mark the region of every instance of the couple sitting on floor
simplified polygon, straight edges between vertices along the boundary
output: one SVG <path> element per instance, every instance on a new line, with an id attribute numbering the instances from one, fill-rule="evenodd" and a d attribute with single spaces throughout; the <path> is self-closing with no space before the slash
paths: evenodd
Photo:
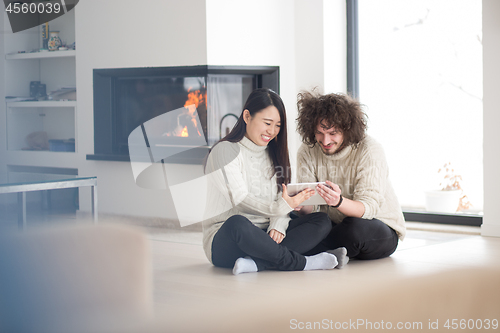
<path id="1" fill-rule="evenodd" d="M 306 92 L 299 94 L 298 107 L 298 131 L 304 141 L 298 152 L 297 182 L 325 182 L 329 186 L 319 185 L 314 190 L 308 189 L 289 197 L 286 184 L 290 183 L 291 177 L 287 140 L 287 127 L 285 107 L 279 95 L 268 89 L 257 89 L 251 93 L 233 130 L 213 147 L 206 160 L 205 173 L 210 175 L 206 219 L 203 223 L 203 244 L 206 255 L 214 266 L 232 268 L 234 274 L 272 269 L 283 270 L 311 270 L 341 268 L 348 262 L 348 258 L 375 259 L 390 256 L 396 249 L 399 240 L 405 237 L 404 218 L 396 196 L 388 177 L 388 168 L 382 146 L 366 134 L 366 116 L 357 101 L 347 95 L 335 94 L 322 95 Z M 317 191 L 327 204 L 319 206 L 319 211 L 313 206 L 301 206 L 303 202 L 311 197 Z"/>

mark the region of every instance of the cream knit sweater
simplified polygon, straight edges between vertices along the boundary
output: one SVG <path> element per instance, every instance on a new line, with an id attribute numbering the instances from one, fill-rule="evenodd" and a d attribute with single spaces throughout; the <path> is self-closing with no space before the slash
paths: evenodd
<path id="1" fill-rule="evenodd" d="M 405 221 L 397 198 L 389 179 L 389 171 L 384 152 L 381 145 L 368 135 L 355 149 L 350 145 L 337 154 L 325 156 L 318 144 L 311 148 L 305 144 L 301 145 L 298 152 L 298 165 L 297 178 L 298 182 L 318 182 L 328 180 L 340 186 L 343 197 L 361 202 L 364 206 L 365 212 L 362 218 L 367 219 L 377 218 L 396 231 L 400 239 L 404 239 L 406 232 Z M 346 216 L 334 208 L 326 205 L 320 205 L 319 210 L 328 214 L 334 223 L 340 223 Z"/>
<path id="2" fill-rule="evenodd" d="M 205 171 L 207 178 L 209 194 L 205 211 L 205 219 L 202 224 L 203 228 L 203 245 L 207 257 L 212 263 L 211 249 L 214 236 L 225 221 L 233 215 L 241 215 L 246 217 L 258 227 L 267 231 L 274 229 L 286 235 L 286 231 L 290 219 L 287 214 L 293 210 L 282 197 L 277 188 L 276 177 L 273 172 L 273 165 L 266 146 L 258 146 L 245 137 L 239 143 L 233 143 L 225 141 L 218 144 L 214 147 L 209 155 Z"/>

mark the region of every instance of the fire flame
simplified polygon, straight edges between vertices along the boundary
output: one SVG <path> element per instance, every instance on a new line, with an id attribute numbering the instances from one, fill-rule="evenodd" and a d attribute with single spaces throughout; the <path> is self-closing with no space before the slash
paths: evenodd
<path id="1" fill-rule="evenodd" d="M 189 91 L 193 88 L 190 87 L 188 90 L 188 97 L 184 105 L 184 107 L 188 110 L 188 114 L 192 117 L 191 121 L 193 122 L 193 126 L 197 129 L 198 136 L 201 136 L 195 116 L 196 110 L 199 104 L 204 102 L 206 99 L 206 93 L 202 94 L 199 90 L 193 91 Z M 189 137 L 187 126 L 182 130 L 181 137 Z"/>
<path id="2" fill-rule="evenodd" d="M 204 97 L 201 93 L 200 90 L 196 90 L 196 91 L 188 93 L 188 98 L 184 105 L 185 108 L 188 108 L 190 115 L 194 114 L 198 105 L 204 101 Z"/>
<path id="3" fill-rule="evenodd" d="M 182 137 L 186 137 L 190 136 L 188 134 L 188 129 L 186 125 L 181 132 L 180 136 Z"/>

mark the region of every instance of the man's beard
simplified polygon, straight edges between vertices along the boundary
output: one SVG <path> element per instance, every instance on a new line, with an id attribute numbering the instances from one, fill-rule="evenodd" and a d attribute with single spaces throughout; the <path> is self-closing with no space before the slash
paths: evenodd
<path id="1" fill-rule="evenodd" d="M 343 150 L 344 147 L 343 142 L 339 145 L 335 145 L 334 147 L 338 147 L 336 149 L 332 149 L 326 150 L 325 149 L 322 144 L 318 142 L 323 153 L 328 156 L 334 155 L 338 153 Z"/>

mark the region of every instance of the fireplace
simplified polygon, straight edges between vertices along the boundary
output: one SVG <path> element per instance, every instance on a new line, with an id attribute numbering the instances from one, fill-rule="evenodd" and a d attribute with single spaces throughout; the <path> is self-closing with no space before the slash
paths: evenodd
<path id="1" fill-rule="evenodd" d="M 145 131 L 148 125 L 152 134 L 152 124 L 156 123 L 157 136 L 161 137 L 163 149 L 168 150 L 169 162 L 197 164 L 202 162 L 210 146 L 228 133 L 232 128 L 241 113 L 245 101 L 253 89 L 264 87 L 269 88 L 279 93 L 279 67 L 271 66 L 190 66 L 184 67 L 130 68 L 108 69 L 94 69 L 94 154 L 87 155 L 87 159 L 99 160 L 130 161 L 129 152 L 129 137 L 135 129 Z M 176 154 L 177 150 L 184 153 Z"/>

